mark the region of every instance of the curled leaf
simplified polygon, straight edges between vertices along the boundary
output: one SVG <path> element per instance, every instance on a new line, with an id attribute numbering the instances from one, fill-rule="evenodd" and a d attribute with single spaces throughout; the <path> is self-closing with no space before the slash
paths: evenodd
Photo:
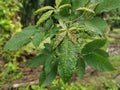
<path id="1" fill-rule="evenodd" d="M 55 42 L 53 48 L 54 49 L 59 45 L 64 38 L 66 34 L 65 30 L 64 32 L 60 33 L 57 37 Z"/>
<path id="2" fill-rule="evenodd" d="M 61 0 L 55 0 L 55 3 L 58 8 L 61 3 Z"/>
<path id="3" fill-rule="evenodd" d="M 75 42 L 76 44 L 76 39 L 77 41 L 75 33 L 71 31 L 72 32 L 68 32 L 68 36 L 74 44 Z"/>
<path id="4" fill-rule="evenodd" d="M 80 7 L 75 10 L 80 11 L 85 11 L 93 13 L 95 13 L 93 10 L 85 7 Z"/>
<path id="5" fill-rule="evenodd" d="M 50 6 L 46 6 L 44 7 L 43 7 L 39 9 L 34 12 L 34 15 L 38 15 L 37 14 L 47 10 L 53 10 L 54 8 Z"/>
<path id="6" fill-rule="evenodd" d="M 68 30 L 70 31 L 74 31 L 78 28 L 75 27 L 72 27 Z"/>
<path id="7" fill-rule="evenodd" d="M 40 18 L 37 23 L 37 25 L 39 25 L 49 18 L 53 12 L 53 10 L 51 10 L 43 14 Z"/>
<path id="8" fill-rule="evenodd" d="M 58 8 L 61 9 L 67 7 L 71 7 L 71 5 L 69 4 L 66 4 L 62 5 Z"/>

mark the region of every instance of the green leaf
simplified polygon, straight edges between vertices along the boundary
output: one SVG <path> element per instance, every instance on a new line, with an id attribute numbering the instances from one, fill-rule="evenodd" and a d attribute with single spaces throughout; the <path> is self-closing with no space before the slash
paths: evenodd
<path id="1" fill-rule="evenodd" d="M 96 17 L 91 20 L 85 22 L 86 29 L 89 33 L 90 31 L 95 33 L 96 34 L 103 34 L 105 31 L 107 27 L 107 25 L 106 21 L 103 20 L 103 19 Z"/>
<path id="2" fill-rule="evenodd" d="M 109 56 L 109 54 L 105 51 L 101 49 L 96 49 L 94 52 L 106 58 L 110 57 Z"/>
<path id="3" fill-rule="evenodd" d="M 46 6 L 44 7 L 43 7 L 39 9 L 34 12 L 34 15 L 36 15 L 44 11 L 55 9 L 54 8 L 50 6 Z"/>
<path id="4" fill-rule="evenodd" d="M 45 28 L 46 30 L 50 30 L 51 26 L 53 25 L 53 21 L 54 20 L 51 19 L 47 20 L 45 24 Z"/>
<path id="5" fill-rule="evenodd" d="M 44 69 L 41 74 L 40 73 L 39 82 L 40 86 L 44 87 L 49 85 L 55 78 L 57 74 L 57 64 L 58 63 L 54 64 L 53 68 L 51 70 L 47 75 Z"/>
<path id="6" fill-rule="evenodd" d="M 77 73 L 79 77 L 79 78 L 83 78 L 83 77 L 85 73 L 85 63 L 83 59 L 78 59 L 77 62 L 77 69 L 78 69 Z"/>
<path id="7" fill-rule="evenodd" d="M 74 10 L 78 8 L 79 7 L 80 7 L 81 0 L 72 0 L 72 7 Z"/>
<path id="8" fill-rule="evenodd" d="M 95 51 L 95 50 L 100 48 L 104 46 L 106 42 L 106 39 L 98 39 L 94 40 L 86 44 L 82 50 L 83 55 L 84 54 L 87 54 L 92 52 Z"/>
<path id="9" fill-rule="evenodd" d="M 35 57 L 30 60 L 30 61 L 26 66 L 30 68 L 39 67 L 37 66 L 44 65 L 47 59 L 49 59 L 49 56 L 45 54 L 40 54 L 40 55 Z"/>
<path id="10" fill-rule="evenodd" d="M 115 70 L 115 69 L 108 60 L 108 58 L 104 58 L 104 57 L 96 53 L 90 53 L 92 54 L 88 54 L 84 56 L 84 59 L 87 64 L 93 68 L 100 71 L 111 71 Z"/>
<path id="11" fill-rule="evenodd" d="M 51 11 L 48 11 L 41 16 L 37 23 L 37 25 L 39 25 L 49 18 L 50 18 L 50 17 L 53 12 L 53 10 L 49 10 Z"/>
<path id="12" fill-rule="evenodd" d="M 61 5 L 61 0 L 55 0 L 56 7 L 59 7 L 60 3 Z"/>
<path id="13" fill-rule="evenodd" d="M 62 5 L 65 4 L 70 4 L 71 1 L 69 0 L 61 0 Z"/>
<path id="14" fill-rule="evenodd" d="M 46 61 L 53 59 L 52 54 L 52 46 L 50 44 L 46 43 L 45 46 L 45 48 L 44 49 L 40 51 L 40 55 L 37 56 L 32 59 L 27 65 L 27 67 L 32 67 L 30 68 L 34 67 L 37 67 L 41 65 L 46 65 L 44 64 L 48 62 Z"/>
<path id="15" fill-rule="evenodd" d="M 90 1 L 88 0 L 72 0 L 72 7 L 73 9 L 77 9 L 79 7 L 83 7 Z"/>
<path id="16" fill-rule="evenodd" d="M 52 54 L 52 45 L 48 43 L 46 43 L 44 44 L 45 48 L 42 52 L 42 53 L 47 54 L 45 53 Z"/>
<path id="17" fill-rule="evenodd" d="M 103 0 L 92 0 L 92 3 L 99 3 L 105 1 Z"/>
<path id="18" fill-rule="evenodd" d="M 95 11 L 96 13 L 100 13 L 105 11 L 109 11 L 113 9 L 119 8 L 120 6 L 120 0 L 104 0 L 96 7 Z"/>
<path id="19" fill-rule="evenodd" d="M 35 33 L 34 37 L 32 38 L 32 42 L 35 47 L 38 47 L 39 46 L 41 41 L 44 39 L 45 33 L 42 29 L 40 30 L 39 31 Z"/>
<path id="20" fill-rule="evenodd" d="M 40 71 L 39 82 L 40 87 L 44 82 L 46 78 L 46 75 L 44 69 L 41 73 Z"/>
<path id="21" fill-rule="evenodd" d="M 35 33 L 38 29 L 37 30 L 36 26 L 30 26 L 25 28 L 21 31 L 23 32 L 18 33 L 9 40 L 4 47 L 5 52 L 7 50 L 17 50 L 21 48 L 21 47 L 25 45 L 31 41 L 31 36 L 35 34 Z"/>
<path id="22" fill-rule="evenodd" d="M 63 17 L 68 17 L 69 14 L 70 16 L 70 11 L 69 13 L 70 7 L 66 7 L 61 9 L 60 10 L 60 15 Z M 62 0 L 61 6 L 62 5 L 67 4 L 71 4 L 70 1 L 71 0 Z"/>
<path id="23" fill-rule="evenodd" d="M 45 66 L 45 70 L 46 74 L 50 73 L 50 72 L 58 60 L 54 57 L 51 55 L 50 55 L 49 59 L 46 60 Z"/>
<path id="24" fill-rule="evenodd" d="M 71 42 L 73 41 L 70 41 L 68 37 L 65 37 L 62 43 L 61 42 L 60 51 L 61 56 L 60 54 L 59 67 L 59 72 L 60 76 L 64 82 L 66 82 L 70 79 L 74 72 L 74 70 L 76 66 L 76 59 L 77 61 L 76 56 L 76 52 L 75 45 Z"/>
<path id="25" fill-rule="evenodd" d="M 49 74 L 46 75 L 46 78 L 43 84 L 41 85 L 44 87 L 49 85 L 55 78 L 57 74 L 57 68 L 58 64 L 56 62 L 53 67 L 49 73 Z"/>

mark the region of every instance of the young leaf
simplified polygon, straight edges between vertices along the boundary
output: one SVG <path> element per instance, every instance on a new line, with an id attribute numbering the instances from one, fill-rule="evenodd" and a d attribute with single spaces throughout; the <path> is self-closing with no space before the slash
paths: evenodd
<path id="1" fill-rule="evenodd" d="M 7 50 L 17 50 L 21 48 L 21 47 L 25 45 L 31 41 L 31 39 L 30 39 L 32 35 L 36 34 L 35 33 L 38 29 L 37 30 L 36 26 L 30 26 L 25 28 L 22 30 L 23 31 L 18 33 L 9 40 L 4 47 L 5 52 Z"/>
<path id="2" fill-rule="evenodd" d="M 87 31 L 91 31 L 95 33 L 96 34 L 103 34 L 105 31 L 107 27 L 107 25 L 106 21 L 103 20 L 103 19 L 96 17 L 91 20 L 85 22 L 85 24 Z"/>
<path id="3" fill-rule="evenodd" d="M 54 8 L 50 6 L 47 6 L 43 7 L 34 12 L 34 15 L 36 15 L 44 11 L 51 10 L 55 9 Z"/>
<path id="4" fill-rule="evenodd" d="M 60 3 L 61 5 L 61 0 L 55 0 L 56 7 L 59 7 Z"/>
<path id="5" fill-rule="evenodd" d="M 79 78 L 83 78 L 83 77 L 85 73 L 85 64 L 84 60 L 80 59 L 78 59 L 77 62 L 77 69 L 78 69 L 77 73 Z"/>
<path id="6" fill-rule="evenodd" d="M 70 12 L 70 7 L 68 7 L 60 9 L 60 15 L 64 17 L 68 17 L 69 13 L 70 14 L 69 10 Z M 61 5 L 67 4 L 71 4 L 70 0 L 62 0 Z"/>
<path id="7" fill-rule="evenodd" d="M 100 48 L 104 46 L 106 42 L 106 39 L 97 39 L 93 41 L 86 44 L 82 50 L 83 55 L 84 54 L 87 54 L 95 51 L 95 50 Z"/>
<path id="8" fill-rule="evenodd" d="M 59 72 L 60 76 L 64 82 L 66 82 L 70 79 L 73 74 L 76 64 L 76 59 L 77 61 L 76 56 L 76 50 L 73 43 L 70 41 L 68 37 L 65 37 L 62 43 L 61 42 L 60 50 L 61 56 L 60 54 L 59 67 Z"/>
<path id="9" fill-rule="evenodd" d="M 93 68 L 100 71 L 111 71 L 115 70 L 115 69 L 108 60 L 108 58 L 104 58 L 104 57 L 96 53 L 90 53 L 92 54 L 88 54 L 84 56 L 84 59 L 87 64 Z"/>
<path id="10" fill-rule="evenodd" d="M 66 24 L 64 23 L 62 19 L 59 19 L 59 23 L 62 28 L 66 30 L 67 28 Z"/>
<path id="11" fill-rule="evenodd" d="M 95 9 L 98 4 L 99 6 L 99 2 L 91 4 L 87 7 L 93 10 Z"/>
<path id="12" fill-rule="evenodd" d="M 80 11 L 85 11 L 93 13 L 95 12 L 93 10 L 86 7 L 80 7 L 75 10 Z"/>
<path id="13" fill-rule="evenodd" d="M 71 5 L 69 4 L 64 4 L 60 6 L 59 9 L 61 9 L 67 7 L 71 7 Z"/>
<path id="14" fill-rule="evenodd" d="M 95 11 L 96 13 L 100 13 L 105 11 L 109 11 L 113 9 L 119 8 L 120 6 L 120 0 L 104 0 L 96 7 Z"/>
<path id="15" fill-rule="evenodd" d="M 53 12 L 53 10 L 49 10 L 51 11 L 48 11 L 41 16 L 37 23 L 37 25 L 39 25 L 49 18 Z"/>
<path id="16" fill-rule="evenodd" d="M 66 32 L 65 31 L 63 32 L 58 35 L 57 35 L 53 48 L 54 49 L 60 44 L 66 35 Z"/>
<path id="17" fill-rule="evenodd" d="M 72 32 L 68 32 L 68 36 L 73 43 L 76 43 L 77 38 L 76 40 L 76 34 L 75 33 L 71 31 Z"/>

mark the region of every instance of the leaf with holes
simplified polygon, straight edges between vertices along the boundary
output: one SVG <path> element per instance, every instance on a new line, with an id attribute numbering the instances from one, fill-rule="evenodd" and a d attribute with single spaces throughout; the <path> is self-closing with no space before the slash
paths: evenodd
<path id="1" fill-rule="evenodd" d="M 77 61 L 76 54 L 76 50 L 74 45 L 73 42 L 70 41 L 68 37 L 65 37 L 62 43 L 61 42 L 60 51 L 61 56 L 60 54 L 59 67 L 59 72 L 60 76 L 64 82 L 70 81 L 69 80 L 73 74 L 76 66 L 76 59 Z"/>

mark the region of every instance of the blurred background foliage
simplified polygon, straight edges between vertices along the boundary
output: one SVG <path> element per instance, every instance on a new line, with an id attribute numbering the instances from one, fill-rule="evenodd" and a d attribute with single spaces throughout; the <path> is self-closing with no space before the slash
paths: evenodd
<path id="1" fill-rule="evenodd" d="M 0 0 L 0 38 L 1 36 L 0 41 L 0 45 L 2 45 L 4 43 L 5 39 L 9 38 L 10 36 L 16 32 L 18 32 L 22 29 L 21 28 L 20 18 L 17 13 L 19 10 L 20 3 L 17 1 L 11 0 L 3 1 L 5 0 Z"/>
<path id="2" fill-rule="evenodd" d="M 0 87 L 4 86 L 4 84 L 18 78 L 22 77 L 22 72 L 18 72 L 19 69 L 20 71 L 21 61 L 23 65 L 24 64 L 26 60 L 31 58 L 32 55 L 33 57 L 36 53 L 34 50 L 34 48 L 31 48 L 31 45 L 27 46 L 27 47 L 17 51 L 18 52 L 8 52 L 10 51 L 4 52 L 2 51 L 4 45 L 9 39 L 11 37 L 16 33 L 21 31 L 24 27 L 35 24 L 39 16 L 34 16 L 33 13 L 36 10 L 41 7 L 45 5 L 54 5 L 54 3 L 50 1 L 55 1 L 53 0 L 16 0 L 0 0 Z M 111 11 L 112 12 L 107 12 L 100 15 L 102 17 L 109 23 L 109 28 L 107 33 L 109 41 L 111 41 L 107 43 L 118 43 L 120 38 L 120 8 L 116 9 Z M 92 78 L 89 82 L 91 83 L 91 87 L 90 85 L 88 86 L 80 84 L 80 83 L 68 85 L 63 85 L 62 81 L 59 82 L 54 80 L 52 88 L 51 90 L 67 90 L 67 89 L 64 88 L 69 88 L 68 90 L 78 90 L 78 88 L 82 88 L 79 90 L 95 90 L 96 83 L 95 83 L 97 79 L 96 80 Z M 107 77 L 108 73 L 105 77 L 99 77 L 104 81 L 105 79 L 104 85 L 107 89 L 108 90 L 118 90 L 119 87 L 120 89 L 120 83 L 115 84 L 110 77 L 110 80 L 104 78 Z M 43 89 L 35 85 L 31 86 L 27 85 L 24 87 L 22 87 L 18 90 L 30 90 L 29 88 L 33 88 L 31 90 L 41 90 Z M 120 58 L 118 54 L 117 55 L 111 58 L 112 63 L 116 66 L 120 65 Z M 60 84 L 58 87 L 57 85 L 60 83 Z M 42 90 L 46 90 L 48 89 L 44 89 Z M 98 90 L 102 90 L 104 89 L 100 89 Z M 108 74 L 110 75 L 112 75 L 113 74 Z M 116 72 L 119 74 L 120 74 L 120 73 Z M 112 39 L 114 38 L 115 40 Z M 62 89 L 57 89 L 60 88 Z M 120 47 L 119 48 L 120 50 Z M 112 53 L 112 50 L 111 51 Z M 120 76 L 119 77 L 120 79 Z"/>
<path id="3" fill-rule="evenodd" d="M 37 19 L 37 17 L 34 17 L 33 12 L 44 5 L 44 0 L 18 0 L 22 5 L 22 6 L 19 11 L 19 15 L 21 18 L 21 23 L 23 26 L 24 27 L 30 25 L 35 24 L 35 23 Z"/>
<path id="4" fill-rule="evenodd" d="M 20 8 L 22 4 L 16 0 L 0 0 L 0 79 L 1 77 L 0 82 L 0 86 L 8 81 L 13 79 L 13 78 L 15 79 L 19 76 L 17 76 L 18 74 L 13 73 L 19 68 L 17 65 L 18 65 L 15 60 L 17 59 L 15 58 L 19 55 L 18 54 L 17 52 L 12 52 L 12 53 L 8 51 L 7 52 L 3 52 L 3 50 L 2 50 L 4 45 L 8 39 L 16 33 L 21 31 L 22 24 L 21 24 L 20 20 L 20 16 L 18 14 L 19 8 Z M 10 73 L 13 72 L 12 74 L 9 75 L 9 73 Z M 21 73 L 20 71 L 19 75 L 20 73 Z"/>

